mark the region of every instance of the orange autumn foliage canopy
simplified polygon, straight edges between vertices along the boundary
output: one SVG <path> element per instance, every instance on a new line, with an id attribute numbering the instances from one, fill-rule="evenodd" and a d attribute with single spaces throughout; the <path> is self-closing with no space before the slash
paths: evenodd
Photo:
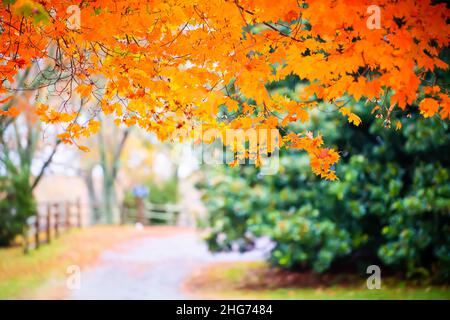
<path id="1" fill-rule="evenodd" d="M 429 82 L 430 74 L 449 67 L 438 55 L 449 43 L 449 13 L 444 4 L 431 5 L 430 1 L 298 0 L 123 0 L 78 1 L 74 9 L 74 0 L 3 0 L 0 11 L 0 99 L 6 99 L 19 89 L 14 81 L 18 73 L 37 65 L 49 68 L 60 75 L 51 85 L 59 85 L 59 94 L 75 95 L 93 102 L 96 110 L 89 109 L 89 113 L 101 112 L 114 115 L 117 124 L 138 125 L 164 139 L 170 138 L 175 131 L 201 125 L 220 129 L 279 128 L 298 121 L 307 122 L 310 111 L 322 103 L 334 104 L 345 119 L 357 126 L 362 121 L 351 109 L 359 101 L 370 101 L 390 114 L 395 107 L 403 110 L 417 105 L 425 117 L 437 116 L 448 120 L 450 116 L 448 89 Z M 324 178 L 335 179 L 333 164 L 340 158 L 336 151 L 325 148 L 322 137 L 308 132 L 291 132 L 282 135 L 281 144 L 304 150 L 309 154 L 313 171 Z M 36 112 L 43 122 L 61 124 L 66 131 L 60 137 L 65 142 L 95 133 L 99 124 L 79 117 L 80 111 L 65 102 L 60 104 L 36 105 Z M 292 73 L 306 84 L 296 98 L 273 94 L 266 87 L 267 83 L 284 79 Z M 380 10 L 380 28 L 369 28 L 367 20 L 371 17 L 367 10 L 375 1 Z M 17 116 L 17 109 L 1 110 L 0 116 Z M 219 116 L 222 107 L 236 116 L 226 118 Z"/>

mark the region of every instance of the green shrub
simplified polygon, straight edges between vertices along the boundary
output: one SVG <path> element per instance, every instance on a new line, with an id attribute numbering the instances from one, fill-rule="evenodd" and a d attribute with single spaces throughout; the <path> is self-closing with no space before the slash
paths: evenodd
<path id="1" fill-rule="evenodd" d="M 0 176 L 0 246 L 5 246 L 10 245 L 13 240 L 19 235 L 23 234 L 27 218 L 36 213 L 36 205 L 28 179 L 29 179 L 29 175 L 22 172 L 11 176 Z"/>
<path id="2" fill-rule="evenodd" d="M 161 183 L 157 183 L 152 181 L 146 184 L 149 189 L 149 194 L 148 198 L 151 203 L 158 204 L 172 204 L 177 203 L 178 199 L 178 182 L 176 178 L 172 178 Z"/>
<path id="3" fill-rule="evenodd" d="M 150 203 L 157 204 L 173 204 L 177 203 L 178 199 L 178 180 L 175 178 L 171 178 L 161 182 L 156 182 L 151 180 L 144 184 L 144 186 L 148 192 L 147 199 Z M 124 203 L 127 207 L 132 208 L 136 207 L 135 198 L 131 189 L 125 193 Z"/>

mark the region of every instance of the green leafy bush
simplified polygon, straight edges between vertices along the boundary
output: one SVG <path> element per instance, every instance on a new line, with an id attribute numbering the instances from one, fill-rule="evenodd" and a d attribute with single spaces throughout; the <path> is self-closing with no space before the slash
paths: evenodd
<path id="1" fill-rule="evenodd" d="M 146 197 L 147 201 L 154 204 L 173 204 L 177 203 L 178 199 L 178 178 L 172 178 L 160 182 L 156 182 L 152 180 L 149 181 L 142 186 L 148 191 L 148 195 Z M 132 208 L 136 207 L 135 198 L 131 190 L 125 193 L 124 203 L 127 207 Z"/>
<path id="2" fill-rule="evenodd" d="M 151 203 L 158 204 L 172 204 L 177 203 L 178 199 L 178 181 L 176 178 L 172 178 L 162 183 L 157 183 L 152 181 L 146 184 L 150 191 L 148 198 Z"/>
<path id="3" fill-rule="evenodd" d="M 8 176 L 0 176 L 0 246 L 5 246 L 10 245 L 13 240 L 19 235 L 23 234 L 27 218 L 36 213 L 36 203 L 32 194 L 29 182 L 29 175 L 23 172 Z"/>
<path id="4" fill-rule="evenodd" d="M 402 118 L 403 129 L 399 130 L 385 128 L 380 121 L 360 108 L 357 112 L 363 119 L 361 126 L 342 125 L 336 113 L 318 113 L 313 115 L 310 128 L 317 131 L 319 123 L 327 144 L 341 151 L 341 159 L 336 168 L 340 180 L 333 182 L 321 180 L 312 174 L 307 159 L 303 154 L 290 151 L 281 153 L 279 174 L 264 177 L 252 166 L 206 168 L 204 172 L 205 178 L 198 186 L 204 191 L 204 201 L 210 211 L 207 220 L 200 222 L 210 231 L 207 240 L 210 250 L 229 250 L 237 246 L 241 251 L 251 249 L 258 237 L 267 236 L 275 243 L 269 259 L 273 264 L 283 267 L 302 270 L 312 269 L 317 272 L 348 270 L 364 270 L 369 264 L 379 264 L 385 271 L 400 272 L 410 277 L 417 277 L 445 281 L 450 280 L 450 154 L 449 123 L 438 119 L 418 119 L 418 115 Z"/>

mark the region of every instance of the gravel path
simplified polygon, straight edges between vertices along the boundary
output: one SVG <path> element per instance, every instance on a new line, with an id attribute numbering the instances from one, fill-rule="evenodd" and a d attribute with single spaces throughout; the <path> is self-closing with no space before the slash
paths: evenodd
<path id="1" fill-rule="evenodd" d="M 192 230 L 174 228 L 174 232 L 167 236 L 153 237 L 147 237 L 135 240 L 126 241 L 112 250 L 106 251 L 101 255 L 97 264 L 93 267 L 81 271 L 81 289 L 71 291 L 70 299 L 188 299 L 192 298 L 180 288 L 183 282 L 196 268 L 201 267 L 213 262 L 226 261 L 260 260 L 264 255 L 263 251 L 255 251 L 243 254 L 231 253 L 211 254 L 196 233 Z"/>

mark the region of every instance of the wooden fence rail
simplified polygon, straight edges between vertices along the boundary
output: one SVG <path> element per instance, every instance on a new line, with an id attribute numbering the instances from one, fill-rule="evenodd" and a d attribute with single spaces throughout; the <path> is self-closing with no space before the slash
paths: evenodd
<path id="1" fill-rule="evenodd" d="M 132 223 L 141 223 L 144 225 L 149 225 L 157 223 L 161 223 L 169 225 L 176 225 L 181 209 L 178 205 L 174 204 L 153 204 L 138 198 L 136 200 L 136 208 L 122 207 L 121 218 L 121 224 Z"/>
<path id="2" fill-rule="evenodd" d="M 74 227 L 82 228 L 82 222 L 81 203 L 78 198 L 76 201 L 47 202 L 38 204 L 41 210 L 38 209 L 36 215 L 32 216 L 27 219 L 27 227 L 24 233 L 24 252 L 27 253 L 32 249 L 38 249 L 42 244 L 51 242 L 53 238 L 58 238 L 61 234 L 62 231 L 66 231 Z"/>

